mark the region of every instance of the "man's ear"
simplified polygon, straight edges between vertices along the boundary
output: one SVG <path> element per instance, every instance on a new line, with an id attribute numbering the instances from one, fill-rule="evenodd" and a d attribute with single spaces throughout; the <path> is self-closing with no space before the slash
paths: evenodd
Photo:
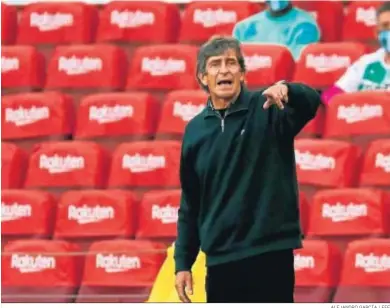
<path id="1" fill-rule="evenodd" d="M 242 82 L 246 81 L 245 76 L 244 72 L 243 74 L 242 72 L 240 79 L 241 83 Z"/>
<path id="2" fill-rule="evenodd" d="M 202 73 L 199 73 L 198 75 L 198 79 L 199 79 L 203 86 L 207 87 L 208 86 L 208 82 L 206 74 Z"/>

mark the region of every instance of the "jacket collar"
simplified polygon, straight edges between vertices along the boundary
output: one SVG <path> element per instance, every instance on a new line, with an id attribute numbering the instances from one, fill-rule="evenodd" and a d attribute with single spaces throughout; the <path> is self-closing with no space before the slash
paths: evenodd
<path id="1" fill-rule="evenodd" d="M 241 88 L 240 93 L 236 99 L 236 100 L 232 102 L 228 108 L 229 112 L 229 114 L 239 111 L 247 110 L 249 109 L 250 99 L 250 93 L 248 89 L 244 86 L 242 84 Z M 216 112 L 217 112 L 214 107 L 211 100 L 211 99 L 210 95 L 207 102 L 205 117 L 214 116 L 215 116 Z"/>

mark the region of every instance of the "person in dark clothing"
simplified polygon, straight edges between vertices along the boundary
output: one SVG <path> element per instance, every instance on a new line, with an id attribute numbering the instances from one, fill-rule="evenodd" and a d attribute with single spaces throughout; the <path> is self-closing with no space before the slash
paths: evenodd
<path id="1" fill-rule="evenodd" d="M 206 286 L 207 302 L 292 302 L 295 282 L 293 249 L 302 248 L 302 235 L 299 217 L 298 187 L 295 167 L 294 138 L 306 124 L 314 117 L 321 102 L 319 94 L 313 88 L 297 83 L 279 82 L 266 89 L 251 91 L 245 86 L 245 63 L 238 40 L 228 37 L 214 37 L 200 48 L 197 63 L 197 77 L 201 87 L 210 94 L 206 108 L 186 125 L 183 139 L 180 166 L 180 176 L 182 191 L 174 258 L 176 278 L 175 286 L 181 301 L 190 302 L 188 294 L 192 294 L 192 266 L 200 249 L 205 253 L 207 270 Z"/>

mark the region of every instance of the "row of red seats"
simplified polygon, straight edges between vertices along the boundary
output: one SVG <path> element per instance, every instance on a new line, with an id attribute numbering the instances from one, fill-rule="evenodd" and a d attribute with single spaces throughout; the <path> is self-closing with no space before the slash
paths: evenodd
<path id="1" fill-rule="evenodd" d="M 102 137 L 113 143 L 134 139 L 162 139 L 181 140 L 186 124 L 206 106 L 207 94 L 201 90 L 176 90 L 168 93 L 161 102 L 149 92 L 114 92 L 88 95 L 83 97 L 77 104 L 71 96 L 56 91 L 24 93 L 3 96 L 1 105 L 2 113 L 1 137 L 3 141 L 14 142 L 29 152 L 33 145 L 44 138 L 52 138 L 65 139 L 71 135 L 76 139 L 89 139 L 102 141 Z M 325 138 L 348 138 L 353 141 L 362 137 L 383 138 L 390 137 L 390 123 L 388 119 L 390 115 L 390 93 L 363 92 L 359 93 L 338 95 L 332 99 L 326 110 L 320 109 L 317 114 L 316 118 L 307 125 L 300 136 L 311 136 L 320 135 Z"/>
<path id="2" fill-rule="evenodd" d="M 152 90 L 199 89 L 195 76 L 198 47 L 194 45 L 178 44 L 171 44 L 135 47 L 130 55 L 119 45 L 103 44 L 95 45 L 82 45 L 56 46 L 54 51 L 45 57 L 36 47 L 20 45 L 12 46 L 6 46 L 2 48 L 2 89 L 6 91 L 28 88 L 39 89 L 75 89 L 132 90 L 137 89 Z M 338 43 L 318 43 L 312 44 L 305 48 L 299 60 L 296 64 L 290 52 L 285 46 L 276 45 L 244 44 L 243 49 L 247 70 L 246 81 L 249 87 L 256 87 L 268 85 L 280 80 L 290 80 L 305 83 L 319 89 L 330 86 L 341 77 L 348 67 L 367 52 L 367 48 L 363 43 L 349 42 Z"/>
<path id="3" fill-rule="evenodd" d="M 181 190 L 163 190 L 146 192 L 138 202 L 136 195 L 129 191 L 112 189 L 102 190 L 74 190 L 63 193 L 58 199 L 48 192 L 41 190 L 6 190 L 1 191 L 2 207 L 2 239 L 3 243 L 13 239 L 36 238 L 46 238 L 80 240 L 86 240 L 104 238 L 130 238 L 174 241 L 176 237 L 176 226 L 181 194 Z"/>
<path id="4" fill-rule="evenodd" d="M 178 174 L 181 145 L 180 141 L 153 141 L 128 142 L 119 144 L 111 154 L 94 141 L 77 141 L 45 142 L 37 145 L 28 158 L 24 151 L 11 143 L 2 142 L 2 188 L 9 188 L 79 188 L 117 188 L 130 187 L 140 189 L 165 188 L 176 188 L 180 186 Z M 351 143 L 344 141 L 321 139 L 298 139 L 295 144 L 295 153 L 299 183 L 302 187 L 311 197 L 313 188 L 341 188 L 361 186 L 390 186 L 390 139 L 377 140 L 371 143 L 366 151 L 362 151 L 359 147 Z"/>
<path id="5" fill-rule="evenodd" d="M 142 293 L 145 301 L 165 257 L 165 250 L 161 244 L 151 242 L 128 240 L 113 240 L 99 241 L 92 244 L 87 254 L 79 254 L 77 246 L 68 242 L 53 240 L 20 240 L 7 245 L 2 256 L 2 301 L 11 301 L 70 302 L 75 301 L 110 302 L 128 302 L 140 300 Z M 335 245 L 323 240 L 304 240 L 304 248 L 295 251 L 295 265 L 296 279 L 295 302 L 390 302 L 390 239 L 363 239 L 350 242 L 345 252 L 341 252 Z M 138 299 L 131 297 L 138 294 Z M 22 293 L 25 297 L 17 297 Z"/>
<path id="6" fill-rule="evenodd" d="M 20 44 L 60 44 L 117 41 L 139 43 L 203 42 L 213 35 L 218 34 L 231 34 L 234 26 L 237 22 L 259 12 L 264 8 L 264 4 L 259 4 L 248 1 L 195 1 L 188 4 L 184 9 L 182 15 L 178 5 L 162 2 L 129 1 L 125 2 L 114 1 L 107 4 L 99 11 L 97 7 L 80 3 L 35 3 L 27 5 L 21 10 L 20 17 L 18 21 L 16 8 L 2 4 L 2 42 L 9 44 L 16 42 Z M 384 1 L 353 1 L 348 5 L 345 15 L 342 1 L 294 1 L 295 5 L 312 13 L 317 20 L 322 33 L 322 41 L 328 42 L 342 40 L 368 40 L 375 39 L 374 32 L 376 13 L 376 8 Z"/>
<path id="7" fill-rule="evenodd" d="M 128 191 L 112 189 L 105 190 L 75 190 L 65 192 L 57 199 L 48 192 L 37 190 L 2 190 L 2 239 L 3 243 L 11 239 L 30 238 L 48 238 L 86 241 L 99 238 L 130 238 L 160 240 L 169 240 L 173 241 L 176 237 L 176 226 L 181 194 L 180 189 L 151 191 L 146 192 L 138 202 L 136 195 Z M 350 188 L 348 189 L 325 189 L 317 192 L 310 203 L 304 193 L 300 192 L 300 211 L 303 233 L 311 237 L 326 236 L 343 242 L 343 237 L 380 236 L 390 235 L 390 193 L 378 189 L 362 188 Z"/>

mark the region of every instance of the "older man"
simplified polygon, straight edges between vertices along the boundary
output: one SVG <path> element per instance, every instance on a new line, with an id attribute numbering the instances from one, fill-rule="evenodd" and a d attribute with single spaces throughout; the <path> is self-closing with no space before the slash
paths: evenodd
<path id="1" fill-rule="evenodd" d="M 187 124 L 183 140 L 180 170 L 182 194 L 178 223 L 178 236 L 175 244 L 176 288 L 182 302 L 190 302 L 187 292 L 192 293 L 192 279 L 191 268 L 200 249 L 206 253 L 207 277 L 207 302 L 293 302 L 294 280 L 294 266 L 293 249 L 301 247 L 301 233 L 298 204 L 298 190 L 294 154 L 294 138 L 309 120 L 313 118 L 320 103 L 320 98 L 316 91 L 304 85 L 282 82 L 260 91 L 249 91 L 245 86 L 245 65 L 239 41 L 233 38 L 216 37 L 203 45 L 198 54 L 197 77 L 201 86 L 209 95 L 207 107 Z"/>

